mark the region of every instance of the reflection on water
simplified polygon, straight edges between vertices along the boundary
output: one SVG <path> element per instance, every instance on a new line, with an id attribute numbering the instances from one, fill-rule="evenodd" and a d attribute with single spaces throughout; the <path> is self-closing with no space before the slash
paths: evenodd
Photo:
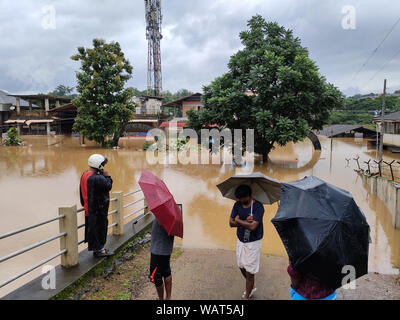
<path id="1" fill-rule="evenodd" d="M 80 176 L 87 166 L 87 159 L 90 154 L 96 152 L 104 153 L 109 160 L 108 169 L 114 180 L 113 190 L 127 192 L 138 187 L 137 182 L 143 168 L 150 170 L 165 181 L 178 202 L 183 204 L 184 215 L 185 237 L 182 243 L 184 247 L 219 248 L 235 249 L 235 230 L 228 228 L 228 220 L 233 201 L 221 197 L 216 185 L 237 172 L 231 165 L 147 165 L 145 153 L 137 150 L 143 146 L 143 141 L 132 139 L 122 141 L 123 149 L 117 150 L 100 150 L 89 144 L 85 147 L 81 147 L 77 138 L 26 137 L 27 146 L 12 148 L 0 147 L 0 185 L 1 215 L 0 234 L 56 215 L 58 207 L 79 203 L 78 187 Z M 311 143 L 307 141 L 295 145 L 291 143 L 284 147 L 278 147 L 271 153 L 269 165 L 256 164 L 255 170 L 283 181 L 294 181 L 310 175 L 314 175 L 337 186 L 350 191 L 365 214 L 371 227 L 370 270 L 383 273 L 396 273 L 394 266 L 400 266 L 400 232 L 391 226 L 391 216 L 384 204 L 373 195 L 369 194 L 363 186 L 362 181 L 353 170 L 356 166 L 354 161 L 347 164 L 346 158 L 352 158 L 358 154 L 362 158 L 376 157 L 375 151 L 370 149 L 365 140 L 348 138 L 332 140 L 321 138 L 322 152 L 313 152 Z M 0 281 L 5 279 L 59 250 L 59 243 L 55 241 L 1 264 L 0 269 Z M 0 257 L 58 232 L 58 224 L 55 222 L 31 231 L 0 241 Z M 263 253 L 282 256 L 286 255 L 284 248 L 273 226 L 270 221 L 277 211 L 277 204 L 267 207 L 264 220 L 265 232 L 262 249 Z M 0 296 L 41 273 L 39 269 L 35 273 L 24 277 L 0 290 Z M 398 160 L 397 155 L 388 154 L 385 156 Z M 83 216 L 79 215 L 79 222 L 83 222 Z M 51 264 L 56 265 L 60 261 L 54 260 Z"/>

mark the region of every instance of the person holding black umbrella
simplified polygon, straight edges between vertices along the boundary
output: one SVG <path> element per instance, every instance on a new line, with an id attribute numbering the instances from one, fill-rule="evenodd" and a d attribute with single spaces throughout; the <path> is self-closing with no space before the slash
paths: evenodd
<path id="1" fill-rule="evenodd" d="M 303 300 L 314 299 L 331 300 L 336 299 L 336 289 L 343 286 L 348 267 L 353 269 L 352 281 L 368 273 L 368 257 L 370 228 L 364 215 L 349 192 L 329 184 L 319 178 L 311 176 L 299 181 L 281 184 L 281 199 L 278 211 L 272 221 L 287 251 L 290 263 L 288 271 L 292 281 L 291 294 L 293 300 Z"/>
<path id="2" fill-rule="evenodd" d="M 293 269 L 292 265 L 290 263 L 287 270 L 291 280 L 290 294 L 292 300 L 337 300 L 336 290 L 327 286 L 322 283 L 317 279 L 308 274 L 304 274 Z"/>
<path id="3" fill-rule="evenodd" d="M 259 172 L 255 172 L 250 174 L 240 174 L 233 176 L 219 184 L 217 186 L 223 196 L 236 201 L 234 205 L 230 217 L 229 222 L 230 228 L 237 228 L 237 264 L 246 280 L 246 290 L 241 297 L 244 299 L 248 299 L 252 297 L 256 290 L 255 282 L 254 278 L 259 269 L 260 254 L 263 235 L 263 221 L 264 209 L 263 204 L 272 204 L 278 201 L 281 193 L 280 182 Z"/>

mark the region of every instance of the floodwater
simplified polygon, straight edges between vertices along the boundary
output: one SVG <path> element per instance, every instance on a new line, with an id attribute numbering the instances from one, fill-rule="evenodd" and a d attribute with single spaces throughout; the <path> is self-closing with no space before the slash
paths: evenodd
<path id="1" fill-rule="evenodd" d="M 23 147 L 0 147 L 0 234 L 54 217 L 58 214 L 58 207 L 76 205 L 80 208 L 78 187 L 81 174 L 86 169 L 88 156 L 93 153 L 104 153 L 109 160 L 108 169 L 114 180 L 113 191 L 129 192 L 138 188 L 138 180 L 143 167 L 151 171 L 166 182 L 177 202 L 183 204 L 185 236 L 181 242 L 184 247 L 193 248 L 218 248 L 235 249 L 235 230 L 228 227 L 228 221 L 233 201 L 223 198 L 215 186 L 237 172 L 231 165 L 150 165 L 146 160 L 145 152 L 137 150 L 143 146 L 143 140 L 130 139 L 121 141 L 122 149 L 116 150 L 103 150 L 90 145 L 81 148 L 78 138 L 23 137 L 27 145 Z M 323 148 L 322 152 L 314 152 L 309 141 L 277 148 L 270 154 L 270 161 L 267 165 L 257 164 L 255 170 L 285 182 L 297 180 L 310 175 L 314 175 L 339 187 L 350 191 L 365 214 L 371 227 L 370 264 L 370 271 L 391 274 L 398 273 L 396 266 L 400 266 L 400 230 L 395 230 L 391 224 L 391 216 L 384 203 L 375 196 L 369 194 L 363 186 L 362 180 L 353 170 L 358 166 L 352 159 L 348 164 L 347 160 L 359 155 L 360 163 L 376 156 L 375 150 L 368 146 L 366 140 L 350 138 L 333 139 L 320 138 Z M 5 280 L 53 254 L 59 251 L 59 239 L 0 264 L 0 282 Z M 58 221 L 0 241 L 0 257 L 58 233 Z M 270 221 L 276 213 L 277 204 L 265 207 L 264 228 L 265 232 L 262 248 L 263 253 L 281 256 L 287 255 L 276 231 Z M 0 289 L 1 296 L 41 274 L 41 267 L 33 272 Z M 127 208 L 126 214 L 141 208 L 144 203 L 138 203 L 136 207 Z M 400 160 L 400 155 L 386 154 L 387 159 Z M 136 195 L 126 200 L 132 201 L 142 196 Z M 50 264 L 55 265 L 59 264 L 59 259 L 54 259 Z M 83 222 L 82 212 L 79 216 L 79 223 Z M 82 229 L 78 239 L 82 239 Z M 86 245 L 81 245 L 79 249 L 84 249 Z"/>

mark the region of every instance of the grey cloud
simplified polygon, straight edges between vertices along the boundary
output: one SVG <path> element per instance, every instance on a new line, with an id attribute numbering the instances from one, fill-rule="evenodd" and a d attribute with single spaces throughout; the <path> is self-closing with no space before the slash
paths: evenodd
<path id="1" fill-rule="evenodd" d="M 261 14 L 268 20 L 275 21 L 293 30 L 309 50 L 310 54 L 328 80 L 346 92 L 360 92 L 380 91 L 384 77 L 389 77 L 389 86 L 392 90 L 400 87 L 399 73 L 400 55 L 370 82 L 369 80 L 379 68 L 400 49 L 397 38 L 400 33 L 400 24 L 362 72 L 351 82 L 353 76 L 398 18 L 400 3 L 391 1 L 353 0 L 275 0 L 271 1 L 259 0 L 164 0 L 163 5 L 163 20 L 164 36 L 162 47 L 164 89 L 174 91 L 183 87 L 196 91 L 226 70 L 229 57 L 240 48 L 239 32 L 245 29 L 247 20 L 254 14 Z M 58 0 L 0 0 L 0 10 L 8 19 L 0 21 L 0 88 L 13 92 L 46 92 L 61 84 L 72 86 L 75 82 L 75 72 L 80 66 L 70 59 L 78 46 L 90 46 L 93 38 L 103 38 L 109 41 L 119 41 L 127 57 L 134 65 L 134 76 L 129 85 L 144 89 L 146 85 L 147 47 L 145 36 L 144 5 L 142 0 L 72 0 L 68 1 Z M 341 26 L 343 15 L 341 11 L 344 5 L 352 5 L 356 8 L 357 30 L 343 30 Z M 42 7 L 49 4 L 55 6 L 57 27 L 54 31 L 41 28 Z"/>

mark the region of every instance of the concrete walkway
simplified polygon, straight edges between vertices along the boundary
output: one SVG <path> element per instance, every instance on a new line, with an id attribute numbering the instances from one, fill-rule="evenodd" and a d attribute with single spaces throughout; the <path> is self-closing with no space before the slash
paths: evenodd
<path id="1" fill-rule="evenodd" d="M 227 250 L 184 249 L 182 255 L 173 262 L 171 266 L 173 275 L 173 299 L 187 300 L 191 299 L 198 300 L 209 300 L 240 299 L 244 289 L 245 282 L 236 265 L 235 252 Z M 289 299 L 289 278 L 286 272 L 288 262 L 286 258 L 262 255 L 260 265 L 260 271 L 256 276 L 256 283 L 258 290 L 253 299 L 262 300 Z M 369 274 L 358 280 L 356 290 L 338 290 L 338 300 L 366 299 L 400 299 L 400 286 L 397 282 L 396 276 L 389 276 L 374 274 Z M 156 293 L 153 284 L 147 282 L 137 299 L 156 299 Z"/>

